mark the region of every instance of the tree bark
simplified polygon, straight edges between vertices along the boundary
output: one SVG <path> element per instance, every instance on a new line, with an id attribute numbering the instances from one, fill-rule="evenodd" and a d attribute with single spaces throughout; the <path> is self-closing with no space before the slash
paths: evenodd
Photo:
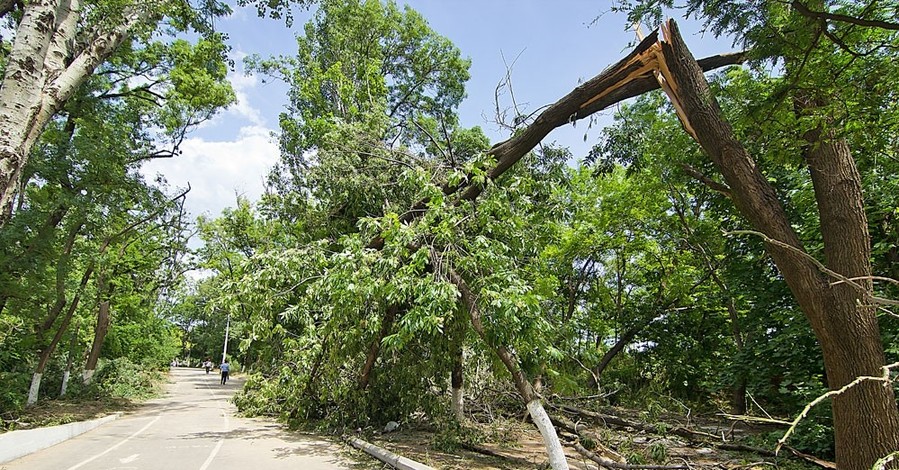
<path id="1" fill-rule="evenodd" d="M 456 419 L 460 423 L 464 421 L 464 405 L 463 382 L 463 350 L 460 343 L 453 353 L 454 358 L 451 376 L 452 400 L 452 407 L 453 413 Z"/>
<path id="2" fill-rule="evenodd" d="M 77 325 L 71 335 L 71 339 L 67 357 L 66 366 L 63 377 L 59 397 L 64 397 L 66 393 L 68 384 L 69 381 L 74 360 L 75 351 L 75 347 L 77 343 L 78 331 Z"/>
<path id="3" fill-rule="evenodd" d="M 380 331 L 371 345 L 361 372 L 358 384 L 360 390 L 365 390 L 370 382 L 370 377 L 379 353 L 381 341 L 387 336 L 391 329 L 398 312 L 399 306 L 392 304 L 387 307 L 383 320 L 382 318 Z"/>
<path id="4" fill-rule="evenodd" d="M 652 322 L 652 317 L 649 321 L 645 321 L 627 330 L 609 350 L 604 354 L 599 363 L 594 369 L 593 373 L 595 377 L 599 378 L 604 371 L 611 362 L 627 345 L 631 343 L 638 334 Z"/>
<path id="5" fill-rule="evenodd" d="M 481 319 L 481 315 L 475 296 L 462 277 L 450 268 L 447 273 L 447 279 L 460 291 L 462 303 L 468 311 L 472 327 L 486 345 L 492 348 L 511 375 L 514 383 L 543 439 L 547 452 L 552 470 L 567 470 L 569 466 L 556 431 L 539 398 L 520 366 L 517 359 L 511 351 L 504 345 L 494 345 L 489 340 Z M 430 255 L 432 264 L 439 265 L 438 257 L 432 248 Z"/>
<path id="6" fill-rule="evenodd" d="M 110 320 L 109 314 L 110 304 L 108 300 L 99 302 L 97 320 L 95 328 L 95 332 L 90 353 L 86 362 L 82 377 L 84 384 L 89 384 L 96 370 L 99 357 L 105 337 L 108 331 Z"/>
<path id="7" fill-rule="evenodd" d="M 0 129 L 4 130 L 0 135 L 0 208 L 7 208 L 14 199 L 22 171 L 32 148 L 46 125 L 97 67 L 117 49 L 137 24 L 150 20 L 154 16 L 152 6 L 144 5 L 125 9 L 125 14 L 117 21 L 109 21 L 110 28 L 98 27 L 87 37 L 78 40 L 80 15 L 82 9 L 78 0 L 36 0 L 25 4 L 23 16 L 16 29 L 0 89 Z M 76 44 L 87 44 L 81 51 L 71 49 Z M 0 218 L 0 226 L 4 225 L 7 219 L 5 213 Z"/>
<path id="8" fill-rule="evenodd" d="M 878 325 L 871 301 L 870 279 L 854 287 L 845 282 L 832 285 L 804 249 L 772 187 L 758 169 L 754 160 L 737 140 L 728 122 L 724 119 L 704 77 L 673 23 L 669 22 L 661 49 L 660 70 L 673 89 L 672 98 L 685 124 L 722 174 L 732 191 L 732 199 L 738 210 L 756 229 L 767 237 L 766 247 L 812 327 L 821 346 L 830 389 L 840 388 L 860 376 L 882 375 L 884 356 Z M 870 276 L 870 244 L 864 211 L 860 179 L 847 144 L 825 131 L 819 135 L 806 136 L 811 143 L 807 156 L 820 216 L 826 262 L 829 269 L 849 278 Z M 847 470 L 867 470 L 880 458 L 899 448 L 899 413 L 892 388 L 873 381 L 864 381 L 833 400 L 837 466 Z"/>

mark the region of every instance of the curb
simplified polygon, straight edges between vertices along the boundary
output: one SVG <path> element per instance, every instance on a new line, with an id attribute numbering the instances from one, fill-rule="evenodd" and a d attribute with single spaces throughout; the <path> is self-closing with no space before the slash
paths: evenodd
<path id="1" fill-rule="evenodd" d="M 71 423 L 63 425 L 7 432 L 0 435 L 0 464 L 5 463 L 51 446 L 72 438 L 98 427 L 103 424 L 115 420 L 123 414 L 120 412 L 92 420 Z"/>
<path id="2" fill-rule="evenodd" d="M 399 470 L 435 470 L 431 467 L 398 455 L 378 446 L 354 437 L 348 437 L 346 440 L 354 447 L 363 451 L 383 462 Z"/>

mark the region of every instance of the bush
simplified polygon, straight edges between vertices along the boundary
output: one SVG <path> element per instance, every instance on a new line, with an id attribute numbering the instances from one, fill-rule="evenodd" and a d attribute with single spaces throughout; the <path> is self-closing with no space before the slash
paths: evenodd
<path id="1" fill-rule="evenodd" d="M 91 385 L 87 387 L 86 392 L 99 397 L 139 399 L 145 399 L 158 395 L 164 377 L 161 372 L 136 365 L 127 358 L 119 358 L 102 362 L 93 378 Z"/>
<path id="2" fill-rule="evenodd" d="M 0 419 L 4 419 L 3 414 L 21 411 L 24 407 L 27 396 L 23 391 L 27 391 L 31 381 L 31 374 L 23 372 L 0 372 L 0 413 Z"/>

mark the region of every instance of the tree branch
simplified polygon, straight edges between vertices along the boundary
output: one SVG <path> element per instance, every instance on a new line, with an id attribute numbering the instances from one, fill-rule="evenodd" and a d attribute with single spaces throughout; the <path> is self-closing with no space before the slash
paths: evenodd
<path id="1" fill-rule="evenodd" d="M 533 122 L 513 137 L 495 145 L 487 152 L 498 161 L 488 172 L 488 177 L 493 180 L 498 178 L 540 143 L 543 138 L 556 128 L 589 116 L 619 102 L 659 88 L 659 84 L 653 74 L 655 58 L 646 53 L 657 41 L 659 31 L 653 31 L 627 56 L 595 77 L 583 83 L 539 114 Z M 745 51 L 708 57 L 697 61 L 704 71 L 742 63 L 746 56 Z M 466 188 L 460 199 L 470 201 L 478 197 L 484 189 L 484 185 L 476 184 L 469 185 L 471 178 L 464 178 L 460 183 L 453 185 L 446 183 L 441 188 L 446 196 Z M 426 211 L 429 200 L 423 198 L 399 218 L 401 222 L 410 222 Z M 368 248 L 379 249 L 385 244 L 383 238 L 377 237 L 368 244 Z"/>
<path id="2" fill-rule="evenodd" d="M 695 168 L 688 164 L 683 163 L 680 166 L 686 173 L 713 190 L 720 193 L 729 198 L 732 197 L 730 188 L 726 185 L 713 180 Z"/>
<path id="3" fill-rule="evenodd" d="M 746 234 L 759 236 L 767 243 L 790 251 L 808 260 L 818 268 L 821 272 L 840 280 L 834 284 L 846 283 L 860 291 L 866 299 L 878 304 L 899 306 L 899 301 L 875 296 L 864 286 L 857 283 L 855 280 L 868 279 L 873 279 L 876 277 L 866 276 L 859 278 L 849 278 L 828 268 L 822 263 L 801 249 L 784 242 L 772 238 L 760 232 L 752 230 L 737 230 L 733 231 L 725 232 L 725 235 L 741 235 Z M 877 278 L 880 279 L 889 279 L 887 278 Z M 896 282 L 894 279 L 890 281 Z"/>
<path id="4" fill-rule="evenodd" d="M 862 26 L 875 27 L 890 30 L 899 30 L 899 23 L 890 22 L 879 20 L 872 20 L 845 15 L 811 10 L 808 6 L 798 0 L 793 0 L 790 5 L 800 14 L 809 18 L 829 20 L 847 23 Z"/>

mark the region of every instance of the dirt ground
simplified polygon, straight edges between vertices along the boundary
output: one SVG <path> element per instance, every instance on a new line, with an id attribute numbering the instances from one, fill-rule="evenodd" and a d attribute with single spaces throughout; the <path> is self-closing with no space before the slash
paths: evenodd
<path id="1" fill-rule="evenodd" d="M 368 436 L 368 441 L 403 456 L 441 470 L 471 469 L 480 470 L 528 470 L 548 468 L 545 449 L 540 434 L 527 423 L 504 422 L 499 424 L 495 423 L 489 427 L 480 426 L 484 440 L 476 446 L 502 456 L 497 458 L 463 448 L 459 448 L 450 453 L 438 451 L 440 436 L 426 430 L 402 429 L 395 432 Z M 670 436 L 663 436 L 642 432 L 598 428 L 591 430 L 592 434 L 601 440 L 613 453 L 632 461 L 636 460 L 649 465 L 679 465 L 693 469 L 741 469 L 745 470 L 778 468 L 782 469 L 799 470 L 820 468 L 794 458 L 784 451 L 780 457 L 763 456 L 750 452 L 723 451 L 712 444 L 697 443 Z M 565 451 L 572 469 L 597 469 L 598 465 L 581 454 L 570 445 L 565 445 Z"/>
<path id="2" fill-rule="evenodd" d="M 129 400 L 108 398 L 100 400 L 87 399 L 79 400 L 41 400 L 33 407 L 27 408 L 14 416 L 0 414 L 0 433 L 15 430 L 31 429 L 41 427 L 65 424 L 73 422 L 89 420 L 117 412 L 128 412 L 138 407 L 140 403 Z"/>

